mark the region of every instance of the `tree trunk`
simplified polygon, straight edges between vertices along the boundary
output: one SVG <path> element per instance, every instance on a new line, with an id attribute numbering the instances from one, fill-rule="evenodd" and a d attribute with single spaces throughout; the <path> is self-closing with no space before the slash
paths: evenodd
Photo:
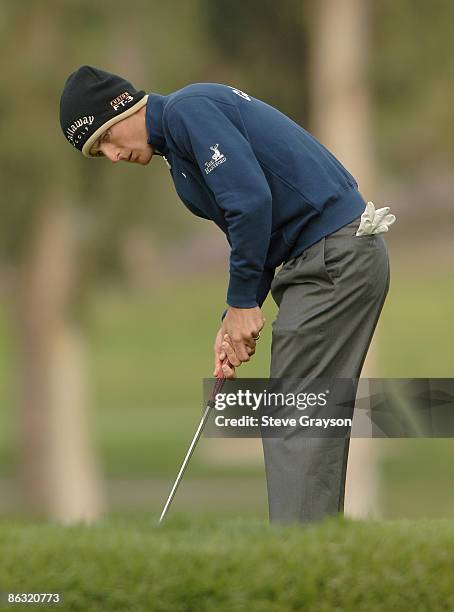
<path id="1" fill-rule="evenodd" d="M 22 493 L 29 511 L 40 514 L 62 523 L 89 522 L 98 518 L 103 507 L 98 473 L 87 418 L 86 380 L 83 345 L 80 330 L 69 319 L 69 310 L 72 304 L 75 275 L 75 255 L 72 213 L 70 208 L 51 204 L 43 209 L 30 247 L 20 267 L 17 289 L 17 323 L 20 351 L 20 410 L 19 415 L 20 449 L 19 476 Z"/>
<path id="2" fill-rule="evenodd" d="M 375 166 L 371 130 L 371 106 L 367 76 L 369 37 L 369 14 L 370 6 L 368 0 L 317 0 L 313 6 L 311 54 L 311 127 L 316 137 L 332 151 L 358 180 L 360 191 L 365 199 L 374 201 Z M 378 460 L 379 440 L 352 438 L 350 446 L 346 489 L 345 512 L 350 517 L 379 516 L 379 485 Z M 363 377 L 377 376 L 376 350 L 371 346 L 362 373 Z"/>

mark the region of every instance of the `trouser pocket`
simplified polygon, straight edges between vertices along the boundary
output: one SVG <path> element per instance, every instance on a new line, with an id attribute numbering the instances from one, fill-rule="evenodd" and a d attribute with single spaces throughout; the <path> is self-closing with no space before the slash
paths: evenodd
<path id="1" fill-rule="evenodd" d="M 309 285 L 317 284 L 322 285 L 332 285 L 332 280 L 325 270 L 323 250 L 324 248 L 324 238 L 307 248 L 297 257 L 286 263 L 279 271 L 274 278 L 271 285 L 271 293 L 275 302 L 279 307 L 284 297 L 285 292 L 293 287 L 304 285 L 309 289 Z"/>
<path id="2" fill-rule="evenodd" d="M 363 288 L 363 294 L 370 292 L 375 294 L 384 290 L 383 280 L 389 268 L 387 246 L 382 234 L 375 234 L 360 236 L 355 236 L 360 223 L 360 217 L 339 230 L 325 237 L 323 245 L 323 261 L 327 276 L 331 279 L 334 284 L 360 284 Z"/>

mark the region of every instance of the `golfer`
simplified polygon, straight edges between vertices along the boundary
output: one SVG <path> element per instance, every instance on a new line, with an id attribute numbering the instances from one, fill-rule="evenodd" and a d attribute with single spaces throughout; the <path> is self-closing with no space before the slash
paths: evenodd
<path id="1" fill-rule="evenodd" d="M 225 355 L 233 367 L 224 366 L 224 376 L 235 377 L 235 368 L 253 357 L 265 320 L 260 309 L 269 291 L 280 310 L 273 324 L 270 378 L 358 378 L 388 291 L 389 269 L 387 248 L 382 234 L 395 219 L 387 207 L 376 211 L 372 203 L 365 204 L 355 179 L 314 136 L 275 108 L 234 87 L 213 83 L 193 83 L 168 95 L 138 91 L 123 77 L 89 66 L 82 66 L 68 77 L 60 101 L 60 126 L 69 143 L 85 156 L 146 165 L 157 155 L 165 159 L 178 195 L 188 209 L 197 216 L 214 221 L 225 234 L 231 248 L 227 306 L 214 345 L 214 375 L 220 373 Z M 268 438 L 263 441 L 271 522 L 312 522 L 343 510 L 349 439 L 333 438 Z"/>

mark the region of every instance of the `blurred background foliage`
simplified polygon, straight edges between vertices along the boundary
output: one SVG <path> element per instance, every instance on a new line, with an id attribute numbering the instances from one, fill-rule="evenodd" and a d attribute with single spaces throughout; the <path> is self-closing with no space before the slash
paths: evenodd
<path id="1" fill-rule="evenodd" d="M 427 3 L 422 0 L 392 2 L 372 2 L 372 46 L 371 82 L 376 112 L 376 135 L 380 161 L 385 172 L 410 179 L 421 171 L 422 167 L 452 166 L 454 151 L 452 144 L 454 90 L 452 81 L 453 47 L 450 24 L 454 18 L 454 5 L 443 0 Z"/>
<path id="2" fill-rule="evenodd" d="M 58 121 L 58 100 L 67 74 L 83 63 L 91 63 L 125 75 L 138 87 L 166 94 L 191 82 L 215 80 L 240 86 L 273 104 L 306 126 L 310 118 L 307 70 L 313 3 L 300 0 L 285 0 L 276 11 L 275 2 L 249 0 L 220 7 L 207 0 L 180 2 L 169 5 L 140 1 L 134 3 L 133 10 L 118 2 L 100 3 L 47 0 L 39 4 L 2 2 L 0 21 L 4 67 L 2 86 L 5 101 L 1 113 L 1 139 L 9 145 L 1 150 L 2 183 L 10 205 L 3 204 L 0 246 L 3 260 L 13 255 L 27 239 L 26 227 L 33 223 L 34 211 L 51 192 L 78 205 L 81 219 L 90 228 L 93 256 L 102 275 L 110 268 L 119 269 L 118 249 L 127 228 L 139 226 L 153 232 L 154 240 L 172 241 L 194 229 L 198 223 L 179 207 L 165 167 L 154 162 L 152 176 L 141 168 L 125 167 L 119 172 L 95 159 L 89 163 L 63 143 Z M 433 1 L 371 2 L 371 48 L 370 85 L 373 95 L 375 129 L 374 140 L 383 171 L 392 175 L 416 176 L 426 167 L 449 166 L 453 160 L 453 129 L 452 44 L 449 27 L 454 17 L 453 4 L 443 0 Z"/>
<path id="3" fill-rule="evenodd" d="M 2 191 L 0 210 L 0 467 L 4 507 L 11 507 L 21 445 L 17 407 L 20 400 L 20 319 L 17 297 L 22 262 L 28 258 L 40 217 L 51 207 L 69 208 L 77 241 L 77 265 L 71 283 L 70 311 L 88 346 L 90 403 L 89 411 L 102 472 L 108 482 L 149 478 L 166 484 L 174 473 L 200 410 L 202 378 L 211 374 L 212 344 L 225 300 L 228 254 L 224 238 L 216 228 L 190 215 L 178 200 L 164 162 L 155 158 L 148 168 L 131 166 L 115 167 L 102 160 L 87 160 L 65 142 L 58 121 L 59 96 L 68 74 L 85 62 L 125 76 L 138 88 L 166 94 L 192 82 L 214 81 L 234 85 L 274 105 L 311 130 L 311 108 L 309 68 L 315 1 L 293 0 L 249 0 L 221 4 L 206 0 L 177 0 L 171 3 L 139 0 L 134 3 L 44 0 L 38 4 L 4 0 L 0 5 L 0 26 L 2 65 L 0 124 Z M 378 328 L 380 369 L 385 376 L 452 376 L 452 262 L 454 127 L 454 78 L 451 28 L 454 21 L 454 5 L 447 0 L 370 1 L 368 41 L 370 60 L 368 78 L 373 106 L 373 140 L 379 176 L 377 202 L 390 203 L 399 220 L 388 239 L 391 258 L 391 290 Z M 413 499 L 424 515 L 448 515 L 454 508 L 452 473 L 453 446 L 450 440 L 395 443 L 383 463 L 385 516 L 404 516 Z M 255 459 L 223 462 L 204 440 L 191 472 L 196 477 L 228 475 L 262 483 L 236 505 L 264 513 L 263 467 Z M 261 348 L 243 376 L 267 376 L 269 357 L 270 323 L 261 343 Z M 437 504 L 419 504 L 429 486 L 435 487 Z M 265 307 L 269 324 L 276 309 L 269 298 Z"/>

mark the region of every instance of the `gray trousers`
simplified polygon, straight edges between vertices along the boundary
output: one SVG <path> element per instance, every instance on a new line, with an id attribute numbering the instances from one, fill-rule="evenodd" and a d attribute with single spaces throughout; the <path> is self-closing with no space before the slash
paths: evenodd
<path id="1" fill-rule="evenodd" d="M 367 352 L 389 288 L 389 264 L 387 247 L 383 235 L 354 236 L 361 222 L 360 217 L 311 246 L 295 259 L 286 262 L 274 278 L 271 288 L 272 297 L 280 309 L 273 325 L 270 378 L 359 378 Z M 263 444 L 269 503 L 269 514 L 271 522 L 312 522 L 343 510 L 349 439 L 337 438 L 313 438 L 289 436 L 288 438 L 263 438 Z"/>

